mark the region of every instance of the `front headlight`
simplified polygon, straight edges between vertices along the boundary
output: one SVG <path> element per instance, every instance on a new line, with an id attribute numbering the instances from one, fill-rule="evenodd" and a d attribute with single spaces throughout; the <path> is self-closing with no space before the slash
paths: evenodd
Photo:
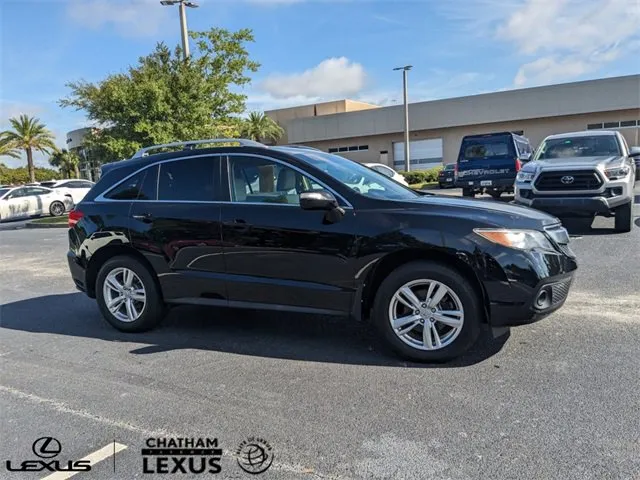
<path id="1" fill-rule="evenodd" d="M 605 175 L 611 180 L 619 179 L 625 177 L 629 174 L 630 170 L 631 169 L 627 166 L 621 166 L 623 167 L 619 167 L 605 170 Z"/>
<path id="2" fill-rule="evenodd" d="M 491 229 L 473 229 L 475 233 L 492 242 L 498 244 L 511 248 L 523 250 L 541 249 L 548 250 L 554 250 L 554 247 L 544 233 L 534 230 Z"/>
<path id="3" fill-rule="evenodd" d="M 520 171 L 517 173 L 516 180 L 518 182 L 532 182 L 535 175 L 535 172 L 525 171 Z"/>

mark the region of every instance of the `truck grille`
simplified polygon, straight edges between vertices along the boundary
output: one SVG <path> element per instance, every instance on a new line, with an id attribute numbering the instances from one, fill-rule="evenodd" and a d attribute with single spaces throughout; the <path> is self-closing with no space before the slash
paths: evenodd
<path id="1" fill-rule="evenodd" d="M 536 190 L 545 191 L 598 190 L 602 185 L 602 181 L 595 170 L 587 170 L 583 171 L 558 171 L 542 172 L 535 183 Z"/>

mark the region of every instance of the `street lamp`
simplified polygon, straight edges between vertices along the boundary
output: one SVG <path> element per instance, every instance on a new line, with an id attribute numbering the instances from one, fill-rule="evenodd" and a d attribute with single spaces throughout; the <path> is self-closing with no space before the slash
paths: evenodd
<path id="1" fill-rule="evenodd" d="M 189 56 L 189 49 L 188 32 L 186 18 L 186 7 L 197 8 L 198 4 L 192 1 L 186 0 L 161 0 L 160 3 L 164 6 L 172 6 L 178 3 L 179 8 L 181 31 L 182 44 L 183 52 L 183 58 L 186 60 Z"/>
<path id="2" fill-rule="evenodd" d="M 403 84 L 404 106 L 404 125 L 405 129 L 404 134 L 405 138 L 404 142 L 405 146 L 404 150 L 405 156 L 405 171 L 410 171 L 410 158 L 409 135 L 409 123 L 408 106 L 407 83 L 407 77 L 408 71 L 413 67 L 410 65 L 406 65 L 408 66 L 399 67 L 392 69 L 395 71 L 403 70 Z"/>

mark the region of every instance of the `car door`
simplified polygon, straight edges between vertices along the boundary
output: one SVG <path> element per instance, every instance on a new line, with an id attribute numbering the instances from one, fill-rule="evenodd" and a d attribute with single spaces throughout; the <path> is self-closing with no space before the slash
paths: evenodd
<path id="1" fill-rule="evenodd" d="M 143 191 L 150 192 L 132 202 L 130 214 L 130 236 L 132 245 L 149 259 L 156 270 L 166 301 L 178 299 L 194 302 L 226 304 L 226 297 L 220 223 L 219 180 L 220 156 L 206 155 L 168 160 L 149 168 L 144 183 L 150 186 Z"/>
<path id="2" fill-rule="evenodd" d="M 28 192 L 27 197 L 29 204 L 30 215 L 40 215 L 49 213 L 49 207 L 52 200 L 51 196 L 53 192 L 51 190 L 39 187 L 28 187 Z"/>
<path id="3" fill-rule="evenodd" d="M 353 272 L 349 268 L 349 257 L 355 243 L 354 211 L 346 205 L 344 217 L 337 223 L 327 223 L 326 212 L 303 210 L 299 205 L 299 194 L 303 191 L 327 188 L 309 175 L 279 160 L 263 156 L 247 155 L 229 155 L 225 174 L 229 187 L 229 202 L 222 206 L 222 234 L 230 304 L 259 304 L 263 308 L 329 313 L 344 313 L 350 309 L 354 288 Z"/>
<path id="4" fill-rule="evenodd" d="M 19 218 L 29 216 L 30 206 L 29 200 L 27 197 L 28 194 L 27 187 L 23 187 L 15 189 L 11 192 L 2 200 L 3 204 L 3 210 L 2 219 L 8 219 Z"/>

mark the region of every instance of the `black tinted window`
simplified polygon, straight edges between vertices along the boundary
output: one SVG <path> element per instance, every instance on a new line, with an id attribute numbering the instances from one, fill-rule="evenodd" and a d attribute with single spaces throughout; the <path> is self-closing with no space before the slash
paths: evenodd
<path id="1" fill-rule="evenodd" d="M 152 166 L 142 171 L 126 180 L 105 196 L 108 198 L 116 200 L 156 200 L 157 170 L 158 166 Z"/>
<path id="2" fill-rule="evenodd" d="M 462 158 L 467 159 L 482 159 L 490 157 L 505 157 L 513 154 L 513 145 L 511 137 L 505 136 L 500 137 L 470 138 L 463 140 L 461 151 L 462 151 Z"/>
<path id="3" fill-rule="evenodd" d="M 168 162 L 161 164 L 160 169 L 158 185 L 159 200 L 202 201 L 210 201 L 215 199 L 214 192 L 214 176 L 213 161 L 212 157 L 198 157 Z"/>

